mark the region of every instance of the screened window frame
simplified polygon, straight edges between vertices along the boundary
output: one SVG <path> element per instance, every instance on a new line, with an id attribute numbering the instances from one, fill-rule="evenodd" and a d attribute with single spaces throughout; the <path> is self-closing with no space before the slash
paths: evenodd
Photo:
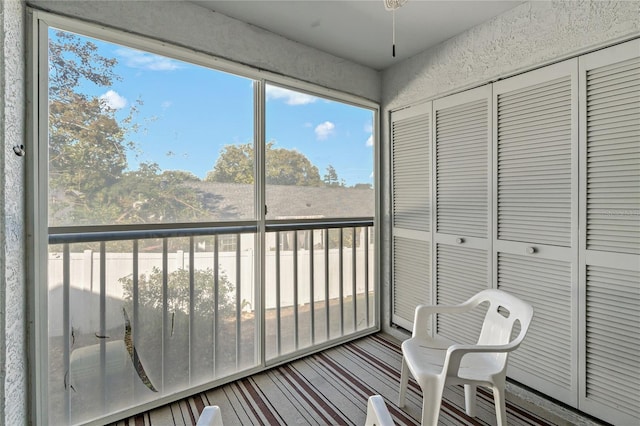
<path id="1" fill-rule="evenodd" d="M 29 346 L 31 394 L 31 419 L 38 424 L 47 425 L 48 399 L 48 334 L 47 327 L 48 311 L 47 298 L 48 288 L 47 256 L 48 238 L 51 230 L 48 226 L 48 86 L 47 58 L 48 30 L 51 27 L 196 65 L 246 78 L 254 81 L 254 105 L 255 198 L 255 220 L 232 222 L 205 222 L 158 224 L 159 229 L 194 228 L 219 224 L 227 226 L 255 224 L 257 229 L 255 243 L 255 285 L 259 303 L 256 327 L 260 328 L 258 366 L 226 377 L 219 384 L 232 381 L 263 370 L 274 365 L 265 361 L 264 300 L 265 277 L 264 262 L 266 224 L 265 213 L 265 189 L 264 176 L 266 85 L 274 85 L 370 110 L 373 116 L 374 157 L 373 161 L 375 198 L 374 215 L 374 259 L 380 259 L 380 194 L 382 181 L 380 177 L 380 104 L 362 97 L 238 63 L 180 45 L 44 11 L 27 8 L 27 45 L 29 49 L 27 56 L 28 129 L 27 137 L 33 152 L 27 165 L 26 180 L 29 194 L 26 198 L 28 239 L 27 252 L 29 261 L 27 281 L 33 290 L 27 301 L 31 326 Z M 380 330 L 381 307 L 380 290 L 380 261 L 373 266 L 372 288 L 375 292 L 375 327 L 293 354 L 298 357 Z M 149 403 L 100 418 L 104 422 L 115 421 L 139 411 L 140 407 L 155 407 L 212 387 L 210 383 L 166 396 Z M 103 225 L 90 227 L 107 231 L 125 229 L 143 230 L 144 226 Z M 60 232 L 81 232 L 81 227 L 66 227 L 56 230 Z M 279 359 L 278 364 L 289 360 Z"/>

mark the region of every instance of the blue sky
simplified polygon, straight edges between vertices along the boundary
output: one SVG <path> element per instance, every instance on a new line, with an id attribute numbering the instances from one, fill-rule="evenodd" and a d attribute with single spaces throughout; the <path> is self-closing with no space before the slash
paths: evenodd
<path id="1" fill-rule="evenodd" d="M 87 93 L 100 97 L 123 117 L 136 100 L 143 101 L 136 119 L 141 130 L 131 138 L 137 142 L 141 152 L 129 155 L 130 168 L 135 169 L 139 161 L 155 161 L 164 170 L 187 170 L 202 178 L 211 170 L 224 145 L 245 143 L 253 141 L 253 95 L 252 80 L 113 44 L 92 39 L 103 56 L 119 60 L 114 72 L 122 77 L 109 88 L 95 86 L 85 82 L 80 88 Z M 332 165 L 349 186 L 358 183 L 373 183 L 372 111 L 273 86 L 266 86 L 266 141 L 275 141 L 275 147 L 295 149 L 309 158 L 323 176 L 328 165 Z M 55 38 L 55 30 L 51 29 L 50 37 Z"/>

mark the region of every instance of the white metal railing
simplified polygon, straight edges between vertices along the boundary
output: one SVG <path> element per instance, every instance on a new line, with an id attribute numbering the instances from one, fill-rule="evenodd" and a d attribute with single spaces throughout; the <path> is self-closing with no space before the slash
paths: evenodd
<path id="1" fill-rule="evenodd" d="M 150 230 L 72 229 L 51 229 L 49 239 L 49 374 L 50 416 L 52 424 L 78 423 L 96 419 L 207 383 L 214 385 L 220 379 L 274 360 L 287 359 L 300 351 L 375 327 L 375 296 L 372 275 L 372 219 L 333 222 L 267 223 L 266 232 L 264 307 L 260 308 L 260 299 L 255 278 L 257 226 L 250 224 L 173 229 L 166 226 Z M 264 321 L 266 333 L 273 332 L 275 339 L 265 338 L 266 348 L 260 352 L 260 320 Z"/>
<path id="2" fill-rule="evenodd" d="M 374 302 L 371 267 L 373 251 L 371 247 L 369 233 L 373 225 L 371 221 L 354 221 L 340 224 L 322 223 L 267 225 L 267 235 L 274 241 L 275 253 L 274 277 L 268 276 L 266 287 L 266 310 L 273 308 L 269 296 L 273 294 L 275 301 L 275 320 L 267 325 L 267 332 L 272 331 L 276 340 L 272 348 L 267 341 L 267 359 L 274 359 L 310 346 L 372 327 L 375 323 L 372 313 Z M 288 233 L 292 240 L 289 256 L 284 255 L 281 250 L 283 233 Z M 292 326 L 288 332 L 283 325 L 283 317 L 287 316 L 283 309 L 291 310 Z M 289 289 L 293 300 L 289 302 L 283 295 L 285 287 Z M 301 307 L 305 310 L 307 326 L 302 328 Z M 345 250 L 345 229 L 350 239 Z M 289 348 L 283 348 L 284 339 L 289 339 Z M 305 241 L 304 248 L 299 247 L 300 241 Z M 301 342 L 302 335 L 307 338 L 305 342 Z M 271 266 L 267 257 L 267 270 Z M 349 320 L 349 330 L 344 329 Z M 282 266 L 287 259 L 287 267 Z M 330 238 L 333 231 L 335 239 Z M 332 310 L 338 314 L 332 316 Z M 317 321 L 319 315 L 323 321 Z M 337 330 L 332 335 L 332 328 Z M 316 268 L 318 262 L 321 269 Z"/>

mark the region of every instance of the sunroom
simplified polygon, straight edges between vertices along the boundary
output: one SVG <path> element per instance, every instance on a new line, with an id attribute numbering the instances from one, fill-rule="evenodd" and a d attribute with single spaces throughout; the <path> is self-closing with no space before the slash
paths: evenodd
<path id="1" fill-rule="evenodd" d="M 332 380 L 321 364 L 351 374 L 376 357 L 364 353 L 376 343 L 391 351 L 410 335 L 417 304 L 456 304 L 487 288 L 503 289 L 533 304 L 535 317 L 524 344 L 510 357 L 509 390 L 521 398 L 546 398 L 567 411 L 609 424 L 638 424 L 640 413 L 640 1 L 442 2 L 410 0 L 394 11 L 385 11 L 385 1 L 9 1 L 2 2 L 1 133 L 4 142 L 0 273 L 5 284 L 0 296 L 1 420 L 3 424 L 106 424 L 229 386 L 245 386 L 247 378 L 286 373 L 298 362 L 317 363 L 317 380 Z M 478 336 L 477 315 L 455 323 L 442 316 L 430 332 L 469 343 Z M 359 417 L 322 412 L 316 423 L 359 423 Z M 384 395 L 397 421 L 404 415 L 391 394 Z M 444 421 L 474 424 L 470 418 Z"/>

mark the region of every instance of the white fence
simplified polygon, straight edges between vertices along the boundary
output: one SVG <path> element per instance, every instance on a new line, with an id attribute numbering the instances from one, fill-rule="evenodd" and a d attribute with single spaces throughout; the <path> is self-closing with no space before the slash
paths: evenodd
<path id="1" fill-rule="evenodd" d="M 328 282 L 329 299 L 353 296 L 353 269 L 355 264 L 355 293 L 364 293 L 367 285 L 369 289 L 373 288 L 372 276 L 373 249 L 366 250 L 361 246 L 355 250 L 355 263 L 353 258 L 354 252 L 351 247 L 344 247 L 342 255 L 342 292 L 340 292 L 340 252 L 337 248 L 328 250 L 328 280 L 325 274 L 325 249 L 315 249 L 313 255 L 314 283 L 313 281 L 314 301 L 324 300 L 326 286 Z M 84 333 L 99 329 L 101 261 L 99 252 L 88 250 L 69 254 L 69 306 L 70 324 Z M 104 261 L 106 324 L 107 329 L 123 324 L 122 308 L 124 300 L 124 290 L 120 279 L 132 276 L 134 264 L 133 253 L 114 253 L 106 252 Z M 310 250 L 298 250 L 296 260 L 293 251 L 280 251 L 280 307 L 292 306 L 294 302 L 294 262 L 297 262 L 297 290 L 298 304 L 310 303 Z M 63 253 L 51 252 L 49 256 L 48 268 L 49 284 L 49 336 L 61 336 L 63 328 Z M 241 299 L 247 302 L 244 309 L 250 311 L 256 308 L 255 251 L 251 248 L 240 251 L 240 289 Z M 277 306 L 276 293 L 276 251 L 268 251 L 265 255 L 266 282 L 265 307 L 270 310 Z M 219 273 L 224 274 L 233 287 L 237 286 L 237 256 L 235 252 L 218 252 Z M 148 275 L 154 267 L 162 269 L 163 253 L 138 253 L 138 273 Z M 177 251 L 167 255 L 168 274 L 181 268 L 189 269 L 189 252 Z M 214 252 L 194 252 L 194 269 L 214 269 Z M 370 270 L 365 272 L 365 255 L 368 251 Z"/>

